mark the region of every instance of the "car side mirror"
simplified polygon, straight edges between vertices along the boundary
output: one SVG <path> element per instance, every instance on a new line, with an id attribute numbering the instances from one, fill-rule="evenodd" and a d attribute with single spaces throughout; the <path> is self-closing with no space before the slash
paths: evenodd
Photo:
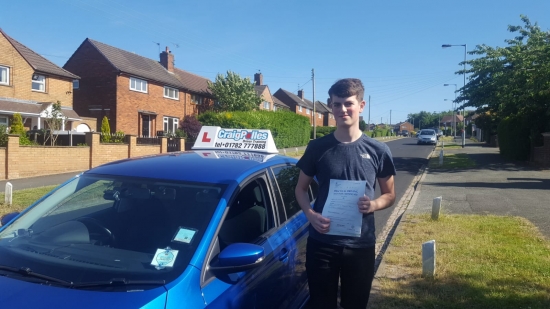
<path id="1" fill-rule="evenodd" d="M 6 214 L 0 218 L 0 226 L 4 226 L 7 224 L 17 216 L 19 215 L 19 212 L 12 212 L 14 213 L 10 213 Z"/>
<path id="2" fill-rule="evenodd" d="M 265 256 L 264 248 L 255 244 L 243 243 L 235 243 L 228 246 L 222 251 L 220 253 L 217 258 L 210 263 L 209 267 L 213 272 L 227 274 L 245 271 L 246 270 L 257 267 L 263 263 Z"/>

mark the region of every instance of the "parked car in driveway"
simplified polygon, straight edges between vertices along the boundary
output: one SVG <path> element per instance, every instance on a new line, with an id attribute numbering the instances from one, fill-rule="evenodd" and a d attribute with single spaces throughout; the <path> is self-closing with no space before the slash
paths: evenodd
<path id="1" fill-rule="evenodd" d="M 399 134 L 405 137 L 409 137 L 410 135 L 409 131 L 407 130 L 402 130 L 400 133 L 402 134 Z"/>
<path id="2" fill-rule="evenodd" d="M 6 308 L 240 308 L 301 308 L 308 299 L 307 278 L 305 271 L 305 251 L 308 234 L 308 222 L 295 199 L 294 190 L 299 174 L 295 159 L 279 155 L 269 131 L 203 127 L 192 151 L 155 155 L 112 162 L 89 170 L 63 184 L 20 213 L 3 216 L 0 235 L 0 303 Z M 313 181 L 309 193 L 312 204 L 317 192 L 317 186 Z"/>
<path id="3" fill-rule="evenodd" d="M 437 135 L 435 130 L 431 129 L 422 129 L 419 133 L 417 139 L 417 144 L 434 144 L 434 146 L 437 142 Z"/>

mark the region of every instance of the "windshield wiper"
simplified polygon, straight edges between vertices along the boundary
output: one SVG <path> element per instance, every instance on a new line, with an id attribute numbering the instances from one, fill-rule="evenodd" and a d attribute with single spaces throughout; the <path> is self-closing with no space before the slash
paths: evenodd
<path id="1" fill-rule="evenodd" d="M 73 283 L 71 282 L 56 278 L 38 273 L 32 271 L 30 268 L 26 267 L 17 268 L 8 266 L 0 265 L 0 270 L 2 270 L 12 272 L 20 275 L 25 277 L 29 277 L 38 278 L 44 280 L 46 284 L 52 283 L 56 283 L 66 287 L 72 287 Z"/>
<path id="2" fill-rule="evenodd" d="M 73 284 L 74 289 L 75 288 L 100 287 L 111 286 L 119 286 L 140 285 L 153 285 L 160 286 L 165 284 L 165 280 L 128 280 L 124 278 L 114 278 L 108 281 L 86 282 Z"/>

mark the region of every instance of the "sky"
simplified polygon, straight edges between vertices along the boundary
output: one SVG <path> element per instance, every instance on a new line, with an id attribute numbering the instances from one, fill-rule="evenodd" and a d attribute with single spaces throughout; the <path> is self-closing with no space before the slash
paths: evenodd
<path id="1" fill-rule="evenodd" d="M 168 47 L 174 55 L 177 68 L 214 80 L 217 75 L 231 71 L 252 79 L 255 73 L 260 72 L 273 95 L 280 87 L 294 93 L 303 88 L 306 99 L 327 102 L 329 87 L 340 78 L 353 77 L 361 79 L 365 87 L 366 106 L 362 114 L 365 120 L 374 123 L 396 123 L 407 120 L 408 113 L 439 112 L 452 110 L 455 87 L 459 89 L 464 85 L 463 76 L 455 74 L 464 58 L 465 47 L 441 48 L 442 44 L 465 45 L 468 52 L 478 45 L 507 47 L 505 40 L 515 37 L 507 29 L 509 25 L 523 25 L 519 15 L 525 15 L 545 31 L 550 30 L 550 0 L 466 0 L 458 1 L 436 0 L 278 0 L 274 1 L 242 0 L 64 0 L 0 0 L 0 28 L 10 36 L 61 67 L 87 37 L 91 39 L 159 61 L 159 52 Z"/>

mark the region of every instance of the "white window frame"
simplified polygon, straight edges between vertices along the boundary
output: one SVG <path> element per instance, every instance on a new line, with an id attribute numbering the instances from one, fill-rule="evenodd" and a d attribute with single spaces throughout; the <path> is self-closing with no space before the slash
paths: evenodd
<path id="1" fill-rule="evenodd" d="M 316 113 L 318 114 L 318 118 L 322 118 L 321 113 Z"/>
<path id="2" fill-rule="evenodd" d="M 270 103 L 268 101 L 264 101 L 263 104 L 264 109 L 269 110 L 270 108 Z"/>
<path id="3" fill-rule="evenodd" d="M 276 111 L 277 110 L 277 106 L 275 105 L 273 105 L 273 109 L 271 110 Z"/>
<path id="4" fill-rule="evenodd" d="M 177 130 L 179 123 L 179 119 L 174 117 L 163 116 L 163 128 L 164 132 L 168 132 L 175 133 L 176 129 Z M 169 128 L 170 122 L 171 119 L 172 121 L 172 128 Z"/>
<path id="5" fill-rule="evenodd" d="M 310 113 L 310 111 L 307 107 L 306 109 L 306 114 L 309 115 Z"/>
<path id="6" fill-rule="evenodd" d="M 9 118 L 6 116 L 0 116 L 0 125 L 10 126 L 9 125 Z M 3 121 L 1 120 L 5 120 L 5 122 Z"/>
<path id="7" fill-rule="evenodd" d="M 5 66 L 0 66 L 0 85 L 9 85 L 10 79 L 10 68 Z M 2 79 L 2 76 L 5 76 L 5 80 Z M 5 72 L 5 75 L 1 73 L 4 72 Z"/>
<path id="8" fill-rule="evenodd" d="M 38 74 L 33 74 L 32 77 L 32 83 L 31 87 L 32 91 L 42 92 L 46 92 L 46 76 Z M 42 89 L 34 89 L 35 84 L 36 85 L 40 88 Z"/>
<path id="9" fill-rule="evenodd" d="M 203 98 L 201 96 L 194 94 L 193 95 L 192 93 L 191 98 L 192 103 L 199 105 L 201 105 L 203 102 Z"/>
<path id="10" fill-rule="evenodd" d="M 147 81 L 138 78 L 132 77 L 130 77 L 129 82 L 129 86 L 130 90 L 145 93 L 147 93 L 148 84 Z"/>
<path id="11" fill-rule="evenodd" d="M 302 112 L 302 106 L 298 106 L 298 111 L 301 112 Z"/>
<path id="12" fill-rule="evenodd" d="M 175 100 L 179 100 L 179 90 L 171 87 L 165 86 L 164 87 L 164 97 L 167 98 Z"/>

